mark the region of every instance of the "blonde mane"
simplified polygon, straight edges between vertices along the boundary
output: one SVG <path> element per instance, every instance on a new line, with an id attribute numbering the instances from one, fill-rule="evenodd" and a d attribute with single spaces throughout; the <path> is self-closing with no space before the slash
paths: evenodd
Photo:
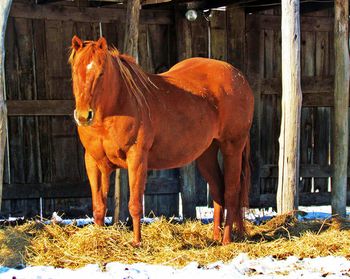
<path id="1" fill-rule="evenodd" d="M 120 73 L 128 92 L 132 94 L 136 99 L 137 103 L 141 106 L 145 103 L 149 109 L 149 107 L 144 95 L 144 90 L 147 92 L 151 92 L 151 87 L 158 88 L 150 79 L 146 72 L 144 72 L 142 68 L 138 65 L 137 65 L 135 60 L 130 56 L 124 54 L 120 54 L 116 47 L 108 51 L 114 59 L 114 61 L 118 64 Z"/>
<path id="2" fill-rule="evenodd" d="M 149 111 L 149 106 L 145 97 L 144 92 L 151 92 L 151 88 L 158 88 L 150 79 L 146 72 L 144 72 L 140 66 L 136 64 L 136 61 L 131 57 L 127 55 L 121 53 L 114 47 L 110 48 L 106 51 L 96 51 L 95 45 L 95 41 L 84 41 L 82 49 L 77 51 L 72 47 L 68 62 L 73 65 L 75 57 L 78 51 L 79 51 L 79 60 L 81 61 L 80 65 L 87 65 L 96 56 L 109 55 L 119 68 L 119 71 L 125 86 L 129 94 L 131 94 L 135 99 L 138 105 L 142 107 L 146 105 Z"/>

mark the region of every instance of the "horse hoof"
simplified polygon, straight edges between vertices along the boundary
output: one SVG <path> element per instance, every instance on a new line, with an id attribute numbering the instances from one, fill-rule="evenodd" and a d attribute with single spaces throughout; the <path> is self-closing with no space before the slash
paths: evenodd
<path id="1" fill-rule="evenodd" d="M 132 246 L 135 248 L 140 248 L 141 246 L 141 242 L 139 241 L 140 242 L 132 241 Z"/>
<path id="2" fill-rule="evenodd" d="M 216 235 L 214 233 L 213 240 L 216 241 L 220 241 L 221 237 L 221 235 L 220 234 Z"/>

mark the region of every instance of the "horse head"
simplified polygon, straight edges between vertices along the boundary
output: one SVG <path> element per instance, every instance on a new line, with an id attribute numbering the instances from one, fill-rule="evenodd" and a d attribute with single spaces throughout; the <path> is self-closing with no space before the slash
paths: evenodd
<path id="1" fill-rule="evenodd" d="M 102 37 L 97 41 L 83 41 L 75 35 L 72 39 L 71 54 L 69 60 L 72 70 L 73 92 L 75 99 L 76 107 L 74 111 L 74 119 L 79 126 L 88 126 L 92 124 L 95 116 L 96 108 L 96 96 L 99 90 L 103 90 L 103 88 L 100 84 L 104 79 L 104 71 L 107 59 L 108 49 L 106 40 Z"/>

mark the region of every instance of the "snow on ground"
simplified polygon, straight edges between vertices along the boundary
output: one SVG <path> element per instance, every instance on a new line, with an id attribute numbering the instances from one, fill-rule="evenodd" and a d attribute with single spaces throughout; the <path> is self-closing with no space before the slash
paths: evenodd
<path id="1" fill-rule="evenodd" d="M 28 267 L 21 270 L 17 270 L 4 268 L 0 269 L 0 278 L 33 279 L 85 278 L 104 279 L 112 278 L 117 279 L 145 279 L 150 278 L 169 279 L 176 278 L 181 279 L 198 277 L 202 279 L 207 278 L 259 278 L 263 279 L 282 278 L 306 278 L 310 279 L 323 278 L 350 278 L 350 262 L 343 257 L 323 257 L 312 259 L 307 259 L 300 260 L 295 257 L 289 257 L 285 260 L 276 260 L 271 257 L 267 257 L 258 259 L 251 259 L 245 254 L 241 254 L 234 259 L 230 263 L 224 264 L 220 262 L 214 263 L 206 267 L 200 267 L 194 262 L 181 269 L 176 269 L 171 267 L 158 265 L 151 265 L 140 263 L 129 265 L 114 262 L 107 264 L 106 270 L 102 272 L 97 265 L 88 265 L 85 267 L 74 271 L 67 269 L 58 269 L 51 267 Z"/>
<path id="2" fill-rule="evenodd" d="M 321 257 L 312 259 L 308 258 L 300 259 L 292 256 L 284 260 L 277 260 L 272 257 L 267 257 L 256 259 L 250 259 L 247 254 L 241 254 L 228 263 L 216 262 L 204 267 L 200 266 L 195 261 L 181 269 L 177 269 L 167 266 L 140 263 L 129 265 L 115 262 L 107 264 L 104 271 L 101 271 L 98 265 L 93 264 L 77 270 L 61 269 L 48 266 L 44 266 L 28 267 L 18 270 L 5 267 L 0 267 L 0 279 L 6 278 L 13 279 L 34 279 L 83 278 L 106 279 L 110 278 L 117 279 L 152 279 L 177 278 L 181 279 L 199 277 L 202 279 L 209 278 L 232 278 L 236 279 L 245 278 L 273 279 L 278 278 L 305 278 L 309 279 L 324 278 L 350 278 L 350 261 L 343 257 L 333 257 L 335 256 Z M 302 219 L 326 219 L 331 217 L 331 210 L 329 205 L 325 207 L 299 207 L 300 210 L 306 213 L 299 217 Z M 247 210 L 246 219 L 262 221 L 275 215 L 272 209 L 266 210 Z M 201 208 L 197 210 L 197 216 L 206 222 L 212 218 L 212 209 Z M 84 224 L 85 220 L 79 220 L 78 224 Z M 347 209 L 348 217 L 350 214 L 350 206 Z M 68 221 L 62 220 L 63 222 L 68 223 Z M 146 222 L 151 220 L 145 219 Z M 87 222 L 91 222 L 90 218 Z"/>

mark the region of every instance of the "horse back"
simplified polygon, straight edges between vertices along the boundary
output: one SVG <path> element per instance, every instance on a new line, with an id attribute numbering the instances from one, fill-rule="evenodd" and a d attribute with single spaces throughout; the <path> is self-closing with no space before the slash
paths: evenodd
<path id="1" fill-rule="evenodd" d="M 198 95 L 204 98 L 214 106 L 217 110 L 222 126 L 226 126 L 226 122 L 234 122 L 234 126 L 242 130 L 249 129 L 253 118 L 254 100 L 253 94 L 248 82 L 244 75 L 237 69 L 228 63 L 223 61 L 199 57 L 187 59 L 173 66 L 169 71 L 162 74 L 162 76 L 166 77 L 169 81 L 177 84 L 177 86 L 182 87 L 191 92 L 191 94 Z"/>

